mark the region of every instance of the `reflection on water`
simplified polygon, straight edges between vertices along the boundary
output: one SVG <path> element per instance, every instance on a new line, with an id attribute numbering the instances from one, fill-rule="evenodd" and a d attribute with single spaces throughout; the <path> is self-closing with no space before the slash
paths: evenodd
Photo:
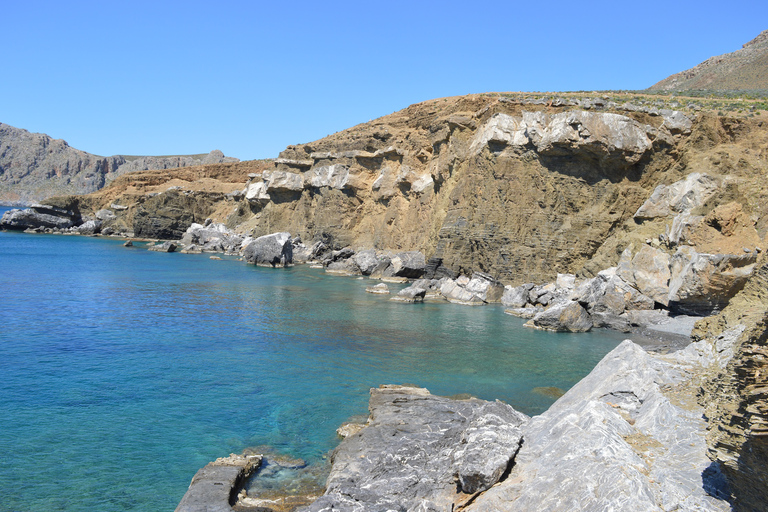
<path id="1" fill-rule="evenodd" d="M 485 399 L 502 399 L 527 414 L 541 413 L 556 396 L 543 388 L 570 388 L 622 339 L 615 333 L 555 334 L 522 328 L 522 320 L 503 314 L 501 306 L 469 307 L 447 304 L 403 304 L 364 291 L 371 281 L 325 276 L 321 270 L 299 267 L 280 270 L 253 267 L 234 260 L 213 261 L 206 256 L 150 252 L 141 247 L 125 248 L 119 241 L 77 237 L 0 233 L 0 300 L 0 375 L 0 494 L 3 498 L 0 510 L 173 510 L 197 470 L 213 459 L 259 445 L 270 445 L 275 451 L 317 465 L 337 442 L 335 429 L 350 417 L 366 413 L 369 388 L 384 384 L 414 383 L 444 396 L 466 393 Z M 30 454 L 46 453 L 43 461 Z"/>

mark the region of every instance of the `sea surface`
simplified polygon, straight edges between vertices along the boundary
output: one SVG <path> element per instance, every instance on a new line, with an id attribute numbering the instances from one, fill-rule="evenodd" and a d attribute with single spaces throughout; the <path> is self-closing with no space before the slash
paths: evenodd
<path id="1" fill-rule="evenodd" d="M 533 389 L 543 387 L 570 388 L 624 337 L 608 330 L 582 334 L 553 334 L 521 327 L 524 321 L 504 314 L 501 306 L 468 307 L 445 303 L 403 304 L 363 291 L 375 281 L 330 276 L 306 266 L 281 269 L 258 268 L 233 259 L 212 260 L 206 255 L 149 252 L 143 243 L 127 249 L 116 239 L 0 232 L 0 511 L 173 511 L 196 471 L 212 459 L 266 444 L 277 452 L 319 465 L 338 442 L 335 431 L 343 421 L 366 414 L 369 389 L 384 384 L 417 384 L 439 395 L 469 394 L 485 399 L 502 399 L 528 415 L 543 412 L 554 399 Z"/>

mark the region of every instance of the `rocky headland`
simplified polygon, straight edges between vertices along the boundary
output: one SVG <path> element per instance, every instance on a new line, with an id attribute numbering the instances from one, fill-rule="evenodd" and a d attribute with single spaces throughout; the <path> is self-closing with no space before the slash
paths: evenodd
<path id="1" fill-rule="evenodd" d="M 530 327 L 576 332 L 604 326 L 629 332 L 682 320 L 685 339 L 692 329 L 696 342 L 670 354 L 649 354 L 630 341 L 622 344 L 542 416 L 527 418 L 502 404 L 442 399 L 417 388 L 389 388 L 373 391 L 369 424 L 340 444 L 325 495 L 307 510 L 528 510 L 532 509 L 571 510 L 754 510 L 765 497 L 764 301 L 768 136 L 763 111 L 739 116 L 718 115 L 692 103 L 676 107 L 642 95 L 589 96 L 484 94 L 428 101 L 314 142 L 288 147 L 275 161 L 228 163 L 174 170 L 134 172 L 89 195 L 52 197 L 31 209 L 6 212 L 1 228 L 171 240 L 183 252 L 226 252 L 258 265 L 278 267 L 304 262 L 321 266 L 330 274 L 363 276 L 411 285 L 391 298 L 405 302 L 443 300 L 472 306 L 501 302 L 510 314 L 528 317 Z"/>

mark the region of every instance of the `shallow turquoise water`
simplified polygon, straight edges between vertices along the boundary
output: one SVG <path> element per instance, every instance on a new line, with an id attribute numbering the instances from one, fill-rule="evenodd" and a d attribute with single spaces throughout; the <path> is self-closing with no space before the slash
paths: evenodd
<path id="1" fill-rule="evenodd" d="M 367 413 L 368 389 L 383 383 L 415 383 L 443 395 L 467 393 L 486 399 L 500 399 L 531 415 L 543 411 L 552 401 L 532 391 L 533 387 L 556 386 L 567 390 L 623 338 L 619 333 L 553 334 L 522 328 L 522 321 L 504 314 L 500 306 L 469 307 L 446 304 L 406 305 L 363 292 L 372 281 L 328 276 L 321 271 L 304 267 L 277 270 L 252 267 L 235 260 L 214 261 L 205 256 L 148 252 L 141 246 L 125 248 L 116 240 L 0 232 L 0 511 L 148 511 L 173 510 L 197 470 L 212 459 L 264 443 L 288 455 L 316 462 L 336 444 L 335 428 L 350 417 Z"/>

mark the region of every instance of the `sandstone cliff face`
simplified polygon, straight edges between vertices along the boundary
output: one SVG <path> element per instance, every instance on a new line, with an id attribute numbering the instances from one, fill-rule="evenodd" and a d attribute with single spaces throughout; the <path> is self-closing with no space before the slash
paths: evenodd
<path id="1" fill-rule="evenodd" d="M 158 157 L 146 156 L 133 157 L 120 155 L 101 157 L 70 147 L 65 141 L 52 138 L 44 134 L 33 133 L 0 123 L 0 204 L 26 204 L 36 202 L 53 195 L 90 193 L 101 188 L 112 179 L 127 172 L 154 169 L 166 169 L 198 165 L 238 161 L 225 155 L 217 149 L 206 155 Z"/>

